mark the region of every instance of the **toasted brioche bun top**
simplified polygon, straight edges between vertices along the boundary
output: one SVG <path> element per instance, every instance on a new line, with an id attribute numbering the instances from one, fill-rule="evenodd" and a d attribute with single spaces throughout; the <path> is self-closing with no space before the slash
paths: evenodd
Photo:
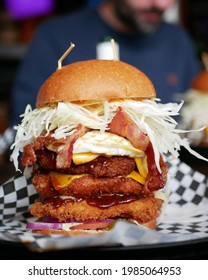
<path id="1" fill-rule="evenodd" d="M 191 86 L 191 88 L 195 89 L 202 92 L 203 93 L 208 94 L 208 71 L 205 70 L 201 72 L 193 79 Z"/>
<path id="2" fill-rule="evenodd" d="M 47 106 L 59 102 L 71 102 L 89 100 L 105 100 L 133 98 L 143 99 L 148 98 L 152 98 L 156 96 L 154 87 L 151 81 L 143 72 L 128 64 L 117 60 L 89 60 L 72 63 L 57 70 L 44 82 L 39 91 L 36 102 L 36 108 Z"/>

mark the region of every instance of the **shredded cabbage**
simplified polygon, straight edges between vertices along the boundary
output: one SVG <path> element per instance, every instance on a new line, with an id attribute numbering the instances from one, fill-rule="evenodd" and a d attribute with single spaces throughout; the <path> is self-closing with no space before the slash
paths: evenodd
<path id="1" fill-rule="evenodd" d="M 23 151 L 24 146 L 34 141 L 43 132 L 48 132 L 53 131 L 54 138 L 58 139 L 70 135 L 77 126 L 78 124 L 82 123 L 85 127 L 103 132 L 108 129 L 107 127 L 115 114 L 118 107 L 121 106 L 125 111 L 144 133 L 148 135 L 153 146 L 156 164 L 159 171 L 160 171 L 159 158 L 160 153 L 170 153 L 176 158 L 179 154 L 180 146 L 183 146 L 192 154 L 201 159 L 208 161 L 190 148 L 187 139 L 181 138 L 180 133 L 185 133 L 185 131 L 176 129 L 177 123 L 172 117 L 178 115 L 183 103 L 172 103 L 162 104 L 159 99 L 145 100 L 140 101 L 127 99 L 108 102 L 110 101 L 96 101 L 84 102 L 79 104 L 73 103 L 64 103 L 60 102 L 56 108 L 48 107 L 32 109 L 30 105 L 27 106 L 25 112 L 22 116 L 22 121 L 20 125 L 15 127 L 17 131 L 15 141 L 11 148 L 13 151 L 11 157 L 17 170 L 18 168 L 18 159 L 19 153 Z"/>
<path id="2" fill-rule="evenodd" d="M 184 96 L 186 102 L 181 112 L 181 117 L 180 126 L 184 128 L 187 128 L 193 130 L 199 129 L 201 127 L 206 128 L 204 127 L 208 127 L 208 94 L 200 92 L 200 91 L 192 89 L 189 89 Z M 203 140 L 205 140 L 205 135 L 202 128 L 202 130 L 195 131 L 188 134 L 187 133 L 187 138 L 188 138 L 191 144 L 193 144 L 197 145 Z"/>

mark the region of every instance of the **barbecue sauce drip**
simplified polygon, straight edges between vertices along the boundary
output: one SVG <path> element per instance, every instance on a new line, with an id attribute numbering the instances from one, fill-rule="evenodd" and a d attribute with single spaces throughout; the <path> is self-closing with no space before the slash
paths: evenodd
<path id="1" fill-rule="evenodd" d="M 85 199 L 88 205 L 95 206 L 99 208 L 108 208 L 112 206 L 117 205 L 128 203 L 135 201 L 141 198 L 147 197 L 147 195 L 142 194 L 140 195 L 105 195 L 96 197 L 80 198 L 72 198 L 62 199 L 58 197 L 48 198 L 41 199 L 42 203 L 50 203 L 56 208 L 58 208 L 72 202 L 77 202 L 81 201 Z M 148 196 L 153 196 L 152 194 L 148 194 Z"/>
<path id="2" fill-rule="evenodd" d="M 108 208 L 112 206 L 121 204 L 128 203 L 135 201 L 142 197 L 145 197 L 145 195 L 141 195 L 137 196 L 133 195 L 105 195 L 103 196 L 87 198 L 86 200 L 89 205 L 94 206 L 101 208 Z"/>
<path id="3" fill-rule="evenodd" d="M 50 203 L 56 208 L 58 208 L 67 204 L 67 203 L 78 202 L 82 200 L 81 198 L 72 198 L 62 199 L 58 197 L 53 197 L 51 198 L 42 198 L 40 199 L 42 203 Z"/>

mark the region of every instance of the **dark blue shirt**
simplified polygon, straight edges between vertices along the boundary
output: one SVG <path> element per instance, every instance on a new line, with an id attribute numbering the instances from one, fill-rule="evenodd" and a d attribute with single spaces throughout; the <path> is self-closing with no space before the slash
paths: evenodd
<path id="1" fill-rule="evenodd" d="M 132 35 L 126 35 L 119 33 L 106 24 L 99 16 L 96 10 L 87 8 L 77 12 L 55 18 L 43 23 L 36 33 L 28 49 L 25 57 L 17 74 L 12 96 L 12 125 L 20 122 L 19 115 L 23 113 L 26 105 L 30 103 L 34 109 L 37 94 L 39 89 L 42 84 L 57 68 L 57 61 L 66 50 L 72 41 L 76 45 L 75 49 L 71 52 L 63 62 L 63 65 L 82 60 L 96 59 L 96 44 L 104 37 L 109 36 L 113 38 L 118 42 L 120 49 L 120 60 L 127 62 L 135 66 L 144 72 L 152 81 L 156 89 L 157 95 L 163 103 L 173 101 L 176 93 L 182 93 L 190 86 L 190 82 L 199 69 L 198 61 L 191 41 L 187 33 L 179 26 L 166 23 L 162 23 L 160 27 L 155 33 L 147 35 L 142 34 Z"/>

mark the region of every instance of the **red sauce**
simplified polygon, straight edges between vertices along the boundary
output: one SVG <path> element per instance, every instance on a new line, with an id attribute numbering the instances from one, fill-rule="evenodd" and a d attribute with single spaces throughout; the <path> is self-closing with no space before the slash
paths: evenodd
<path id="1" fill-rule="evenodd" d="M 138 199 L 146 197 L 147 195 L 142 194 L 138 195 L 119 195 L 113 194 L 115 195 L 105 195 L 96 197 L 80 198 L 72 198 L 62 199 L 58 197 L 48 198 L 42 198 L 41 201 L 43 203 L 50 203 L 56 208 L 58 208 L 67 204 L 68 203 L 73 202 L 77 202 L 81 201 L 85 199 L 87 203 L 87 204 L 101 208 L 108 208 L 112 206 L 121 204 L 128 203 L 138 200 Z M 152 194 L 148 194 L 148 196 L 152 196 Z"/>
<path id="2" fill-rule="evenodd" d="M 94 206 L 101 208 L 108 208 L 112 206 L 121 204 L 128 203 L 135 201 L 142 197 L 145 197 L 145 195 L 138 195 L 140 196 L 132 195 L 105 195 L 103 196 L 88 198 L 86 200 L 89 205 Z"/>
<path id="3" fill-rule="evenodd" d="M 50 203 L 56 208 L 58 208 L 67 204 L 67 203 L 74 202 L 78 202 L 82 200 L 83 199 L 77 198 L 72 198 L 62 199 L 58 197 L 54 197 L 50 198 L 45 198 L 41 199 L 41 202 L 44 203 Z"/>

